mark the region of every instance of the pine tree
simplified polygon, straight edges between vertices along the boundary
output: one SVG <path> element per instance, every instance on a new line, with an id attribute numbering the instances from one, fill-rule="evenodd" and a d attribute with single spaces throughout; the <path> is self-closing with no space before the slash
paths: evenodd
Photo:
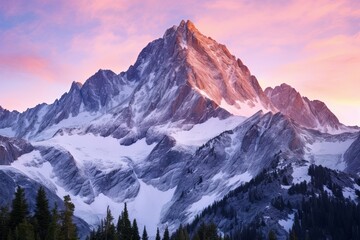
<path id="1" fill-rule="evenodd" d="M 132 240 L 140 240 L 140 237 L 138 228 L 136 219 L 133 220 L 132 229 Z"/>
<path id="2" fill-rule="evenodd" d="M 145 225 L 144 227 L 142 236 L 142 240 L 148 240 L 149 239 L 146 229 Z"/>
<path id="3" fill-rule="evenodd" d="M 118 218 L 117 227 L 116 227 L 118 239 L 121 240 L 122 240 L 122 230 L 124 227 L 124 223 L 122 219 L 122 215 L 120 214 Z"/>
<path id="4" fill-rule="evenodd" d="M 277 240 L 276 235 L 273 230 L 270 230 L 268 234 L 268 239 L 271 240 L 276 240 L 276 238 Z"/>
<path id="5" fill-rule="evenodd" d="M 120 239 L 123 240 L 131 239 L 132 232 L 131 223 L 129 219 L 129 216 L 127 208 L 127 204 L 125 202 L 124 206 L 124 210 L 122 211 L 121 218 L 122 223 L 120 225 Z"/>
<path id="6" fill-rule="evenodd" d="M 105 240 L 115 240 L 116 238 L 116 234 L 115 227 L 112 222 L 114 218 L 113 217 L 109 208 L 109 205 L 107 208 L 107 214 L 103 222 L 103 226 L 104 230 Z"/>
<path id="7" fill-rule="evenodd" d="M 201 240 L 201 239 L 198 234 L 195 234 L 194 238 L 193 236 L 193 240 Z"/>
<path id="8" fill-rule="evenodd" d="M 37 227 L 36 232 L 38 233 L 40 240 L 45 240 L 47 235 L 48 230 L 50 221 L 51 219 L 48 202 L 45 191 L 43 187 L 40 187 L 38 191 L 36 199 L 35 218 L 37 222 Z"/>
<path id="9" fill-rule="evenodd" d="M 35 240 L 35 233 L 33 225 L 29 223 L 25 218 L 17 227 L 15 233 L 16 231 L 16 235 L 15 239 L 28 240 Z"/>
<path id="10" fill-rule="evenodd" d="M 108 233 L 113 220 L 113 217 L 110 210 L 109 206 L 107 206 L 107 212 L 106 216 L 104 220 L 104 226 L 105 230 L 104 228 L 106 238 L 107 240 Z"/>
<path id="11" fill-rule="evenodd" d="M 7 207 L 2 207 L 0 210 L 0 240 L 7 240 L 8 233 L 9 229 L 8 230 L 9 220 L 9 211 Z"/>
<path id="12" fill-rule="evenodd" d="M 71 199 L 69 195 L 65 195 L 67 196 L 64 196 L 64 205 L 65 209 L 62 213 L 61 218 L 61 235 L 64 240 L 75 240 L 79 238 L 77 238 L 76 227 L 72 220 L 75 207 L 73 203 L 72 204 Z"/>
<path id="13" fill-rule="evenodd" d="M 59 239 L 60 227 L 59 223 L 60 217 L 58 211 L 58 207 L 56 202 L 55 205 L 52 211 L 51 216 L 51 220 L 49 225 L 49 229 L 48 230 L 46 239 L 49 240 L 55 240 Z"/>
<path id="14" fill-rule="evenodd" d="M 25 221 L 27 216 L 28 216 L 28 206 L 26 202 L 24 189 L 19 186 L 18 186 L 16 191 L 14 200 L 12 202 L 12 210 L 10 213 L 10 229 L 14 231 L 17 226 L 21 223 Z"/>
<path id="15" fill-rule="evenodd" d="M 166 226 L 163 237 L 163 240 L 170 240 L 170 236 L 169 231 L 167 226 Z"/>
<path id="16" fill-rule="evenodd" d="M 186 229 L 180 224 L 180 225 L 176 232 L 175 233 L 173 238 L 171 239 L 178 240 L 190 240 L 190 239 L 189 235 Z"/>
<path id="17" fill-rule="evenodd" d="M 157 229 L 156 236 L 155 240 L 161 240 L 159 229 L 158 227 Z"/>

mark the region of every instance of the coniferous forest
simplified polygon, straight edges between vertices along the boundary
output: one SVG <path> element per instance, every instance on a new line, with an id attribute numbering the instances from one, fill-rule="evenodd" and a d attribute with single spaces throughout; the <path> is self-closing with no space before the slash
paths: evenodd
<path id="1" fill-rule="evenodd" d="M 294 216 L 293 224 L 286 238 L 291 240 L 314 239 L 360 239 L 360 205 L 354 201 L 343 196 L 330 175 L 338 174 L 320 166 L 310 166 L 308 173 L 311 177 L 311 181 L 292 185 L 287 192 L 292 196 L 297 195 L 302 196 L 299 203 L 285 204 L 282 197 L 274 198 L 271 204 L 278 210 L 292 212 Z M 23 187 L 18 187 L 10 208 L 4 207 L 0 208 L 0 240 L 73 240 L 78 239 L 76 227 L 73 221 L 74 206 L 69 195 L 63 197 L 63 210 L 58 209 L 57 204 L 51 209 L 44 189 L 40 187 L 37 192 L 35 210 L 30 214 Z M 150 236 L 156 236 L 155 240 L 242 240 L 265 239 L 277 239 L 276 231 L 262 232 L 260 230 L 264 223 L 261 218 L 245 226 L 237 226 L 229 233 L 221 234 L 215 223 L 203 222 L 202 215 L 197 216 L 192 224 L 181 225 L 172 234 L 167 227 L 162 231 L 158 228 L 156 233 L 149 233 L 145 226 L 139 230 L 137 219 L 131 219 L 125 202 L 123 210 L 116 220 L 108 207 L 106 211 L 106 215 L 97 228 L 93 229 L 87 238 L 89 240 L 148 240 Z M 253 180 L 236 190 L 231 194 L 246 194 L 241 191 L 252 189 L 247 186 L 265 179 L 269 176 L 264 171 Z M 215 203 L 204 211 L 221 212 L 223 200 Z M 331 189 L 333 194 L 329 194 L 327 189 Z"/>
<path id="2" fill-rule="evenodd" d="M 2 207 L 0 210 L 0 240 L 74 240 L 78 239 L 75 225 L 73 222 L 73 215 L 75 207 L 69 195 L 64 196 L 64 209 L 60 212 L 56 204 L 55 204 L 54 208 L 50 210 L 48 200 L 44 189 L 40 187 L 37 193 L 35 210 L 33 214 L 30 214 L 25 194 L 24 189 L 18 186 L 11 206 L 11 210 L 7 207 Z"/>

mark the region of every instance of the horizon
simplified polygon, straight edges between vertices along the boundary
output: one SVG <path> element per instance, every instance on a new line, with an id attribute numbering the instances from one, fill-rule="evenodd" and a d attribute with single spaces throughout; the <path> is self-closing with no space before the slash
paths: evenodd
<path id="1" fill-rule="evenodd" d="M 60 4 L 44 3 L 40 1 L 7 3 L 0 6 L 0 41 L 1 45 L 0 62 L 0 80 L 3 88 L 0 98 L 0 106 L 9 110 L 17 110 L 21 112 L 44 102 L 49 104 L 69 90 L 72 82 L 79 82 L 83 83 L 99 69 L 109 69 L 117 73 L 124 71 L 135 62 L 137 56 L 148 43 L 162 36 L 167 28 L 179 24 L 182 19 L 192 21 L 200 32 L 227 46 L 231 54 L 243 61 L 258 80 L 262 88 L 273 87 L 285 83 L 295 88 L 302 96 L 323 101 L 342 123 L 349 125 L 360 125 L 360 102 L 357 91 L 360 87 L 359 72 L 360 57 L 360 3 L 355 1 L 335 1 L 324 0 L 316 3 L 300 1 L 288 1 L 282 4 L 267 2 L 263 3 L 240 1 L 212 1 L 204 3 L 192 3 L 186 0 L 184 3 L 138 2 L 116 4 L 111 0 L 88 4 L 84 1 L 70 2 L 66 1 Z M 159 4 L 167 11 L 159 12 Z M 189 9 L 189 3 L 198 6 Z M 33 92 L 43 92 L 34 96 Z M 197 12 L 201 8 L 206 11 Z"/>

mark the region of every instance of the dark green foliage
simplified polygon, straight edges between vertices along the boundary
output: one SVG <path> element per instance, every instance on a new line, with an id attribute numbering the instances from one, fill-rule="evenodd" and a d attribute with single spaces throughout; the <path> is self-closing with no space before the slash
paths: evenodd
<path id="1" fill-rule="evenodd" d="M 311 165 L 309 168 L 308 173 L 311 177 L 311 182 L 315 188 L 316 188 L 322 191 L 324 186 L 328 187 L 336 197 L 341 198 L 343 198 L 342 188 L 339 185 L 334 183 L 332 179 L 332 174 L 333 176 L 334 177 L 338 177 L 338 173 L 334 171 L 332 171 L 327 168 L 321 166 Z"/>
<path id="2" fill-rule="evenodd" d="M 136 219 L 133 220 L 132 229 L 132 240 L 140 240 L 140 237 L 138 228 Z"/>
<path id="3" fill-rule="evenodd" d="M 98 226 L 97 230 L 93 230 L 90 234 L 87 239 L 92 240 L 140 240 L 139 230 L 136 219 L 133 220 L 133 224 L 131 224 L 130 219 L 128 212 L 126 202 L 124 208 L 118 219 L 117 228 L 113 223 L 113 217 L 109 208 L 107 208 L 107 214 L 105 218 L 101 221 L 99 226 Z M 142 236 L 142 240 L 148 240 L 148 236 L 145 225 Z"/>
<path id="4" fill-rule="evenodd" d="M 324 185 L 330 185 L 332 181 L 331 178 L 329 171 L 325 170 L 327 169 L 321 166 L 311 165 L 308 170 L 308 175 L 312 176 L 311 177 L 311 181 L 314 186 L 315 187 L 322 190 Z"/>
<path id="5" fill-rule="evenodd" d="M 131 223 L 129 219 L 129 216 L 127 208 L 127 204 L 125 202 L 124 207 L 124 209 L 121 214 L 121 217 L 119 217 L 120 223 L 118 223 L 118 227 L 119 235 L 121 240 L 131 239 L 132 235 L 132 230 Z"/>
<path id="6" fill-rule="evenodd" d="M 25 220 L 20 223 L 16 228 L 15 235 L 15 239 L 28 240 L 35 240 L 35 235 L 34 226 L 31 224 L 25 219 Z"/>
<path id="7" fill-rule="evenodd" d="M 49 228 L 47 234 L 47 240 L 55 240 L 59 239 L 60 227 L 61 227 L 59 223 L 60 217 L 58 210 L 58 207 L 56 203 L 51 213 L 51 220 L 49 226 Z"/>
<path id="8" fill-rule="evenodd" d="M 14 200 L 12 202 L 12 209 L 10 213 L 10 217 L 9 221 L 10 228 L 14 233 L 16 228 L 20 223 L 21 223 L 25 221 L 28 216 L 28 206 L 26 202 L 25 194 L 24 189 L 19 186 L 18 186 L 16 191 Z"/>
<path id="9" fill-rule="evenodd" d="M 9 220 L 9 211 L 7 207 L 1 207 L 0 210 L 0 240 L 7 240 L 7 238 L 9 231 L 9 226 L 8 228 Z"/>
<path id="10" fill-rule="evenodd" d="M 277 238 L 275 232 L 272 230 L 270 230 L 268 236 L 268 240 L 276 240 Z"/>
<path id="11" fill-rule="evenodd" d="M 171 239 L 176 240 L 190 240 L 189 234 L 188 233 L 185 227 L 184 229 L 182 225 L 181 224 L 175 233 L 172 237 Z"/>
<path id="12" fill-rule="evenodd" d="M 302 195 L 306 194 L 307 190 L 307 185 L 306 181 L 304 181 L 302 182 L 297 184 L 293 184 L 288 190 L 288 194 L 290 195 L 299 194 L 304 194 Z"/>
<path id="13" fill-rule="evenodd" d="M 113 219 L 114 219 L 111 213 L 109 206 L 107 208 L 107 212 L 106 217 L 102 220 L 101 221 L 96 231 L 94 230 L 93 230 L 88 238 L 90 240 L 113 240 L 117 240 L 118 238 L 116 229 L 113 223 Z"/>
<path id="14" fill-rule="evenodd" d="M 107 213 L 105 218 L 103 222 L 104 222 L 104 232 L 105 238 L 103 239 L 110 240 L 115 240 L 116 238 L 116 232 L 115 227 L 113 223 L 114 218 L 113 217 L 110 210 L 109 205 L 107 208 Z"/>
<path id="15" fill-rule="evenodd" d="M 36 201 L 35 215 L 36 223 L 36 230 L 39 236 L 39 240 L 44 240 L 46 239 L 51 217 L 49 209 L 48 200 L 45 191 L 43 187 L 40 187 L 37 194 Z"/>
<path id="16" fill-rule="evenodd" d="M 274 200 L 273 198 L 271 202 L 272 206 L 281 211 L 285 209 L 285 204 L 282 196 L 278 196 L 274 198 Z"/>
<path id="17" fill-rule="evenodd" d="M 0 208 L 0 240 L 67 240 L 78 239 L 76 233 L 71 238 L 67 238 L 60 229 L 60 225 L 59 223 L 60 217 L 57 210 L 57 204 L 51 214 L 49 211 L 47 198 L 43 188 L 39 189 L 36 199 L 36 206 L 34 216 L 29 216 L 24 191 L 21 187 L 18 187 L 15 193 L 11 212 L 9 212 L 7 208 Z M 64 206 L 72 205 L 72 213 L 74 210 L 73 203 L 69 202 Z"/>
<path id="18" fill-rule="evenodd" d="M 142 240 L 148 240 L 149 239 L 146 229 L 145 225 L 143 231 L 142 236 Z"/>
<path id="19" fill-rule="evenodd" d="M 161 240 L 159 229 L 158 227 L 157 229 L 156 236 L 155 240 Z"/>
<path id="20" fill-rule="evenodd" d="M 248 193 L 248 197 L 250 202 L 253 203 L 257 201 L 260 201 L 262 198 L 262 192 L 256 187 L 252 188 L 249 188 Z"/>
<path id="21" fill-rule="evenodd" d="M 72 204 L 71 199 L 69 195 L 65 195 L 67 196 L 64 196 L 64 206 L 65 208 L 61 215 L 61 231 L 60 233 L 61 239 L 66 240 L 74 240 L 78 239 L 77 236 L 76 227 L 72 220 L 75 207 L 73 203 Z"/>
<path id="22" fill-rule="evenodd" d="M 243 227 L 239 230 L 234 232 L 231 239 L 236 240 L 262 240 L 263 238 L 263 237 L 261 233 L 258 229 L 259 229 L 259 227 L 257 223 L 253 223 Z"/>
<path id="23" fill-rule="evenodd" d="M 170 236 L 169 231 L 167 226 L 164 231 L 163 239 L 161 240 L 170 240 Z"/>
<path id="24" fill-rule="evenodd" d="M 117 223 L 117 227 L 116 227 L 118 239 L 122 240 L 121 239 L 121 235 L 120 237 L 121 230 L 124 226 L 123 227 L 123 222 L 121 216 L 122 215 L 119 215 Z"/>
<path id="25" fill-rule="evenodd" d="M 194 239 L 199 238 L 197 239 L 204 240 L 221 240 L 221 236 L 218 235 L 216 225 L 212 223 L 208 224 L 202 223 L 196 231 Z"/>
<path id="26" fill-rule="evenodd" d="M 290 233 L 290 239 L 360 239 L 360 206 L 348 199 L 329 197 L 326 192 L 322 191 L 319 197 L 315 195 L 311 197 L 307 200 L 303 200 L 297 214 L 295 214 L 293 227 Z"/>

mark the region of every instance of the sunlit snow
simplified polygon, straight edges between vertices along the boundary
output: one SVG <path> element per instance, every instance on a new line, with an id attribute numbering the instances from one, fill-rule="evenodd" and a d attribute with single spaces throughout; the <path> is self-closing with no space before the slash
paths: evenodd
<path id="1" fill-rule="evenodd" d="M 234 128 L 242 123 L 246 118 L 237 116 L 232 116 L 226 119 L 211 118 L 205 122 L 200 124 L 195 125 L 194 127 L 187 131 L 185 130 L 181 130 L 175 131 L 169 134 L 176 140 L 177 144 L 191 146 L 200 146 L 205 143 L 209 140 L 217 136 L 221 133 L 225 131 L 234 129 Z"/>
<path id="2" fill-rule="evenodd" d="M 242 116 L 249 117 L 259 111 L 268 112 L 268 110 L 264 108 L 258 99 L 254 101 L 255 102 L 248 100 L 244 102 L 238 101 L 237 101 L 232 105 L 228 103 L 225 99 L 221 99 L 220 107 L 237 116 Z"/>

